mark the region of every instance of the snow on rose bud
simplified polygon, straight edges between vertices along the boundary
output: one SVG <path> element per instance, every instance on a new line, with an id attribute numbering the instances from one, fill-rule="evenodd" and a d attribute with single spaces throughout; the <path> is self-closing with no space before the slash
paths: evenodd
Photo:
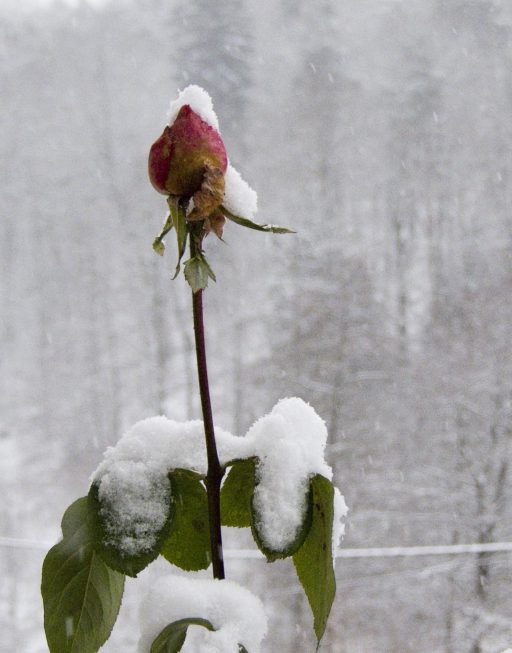
<path id="1" fill-rule="evenodd" d="M 205 219 L 216 212 L 224 199 L 224 177 L 228 164 L 227 156 L 221 136 L 216 129 L 201 118 L 189 105 L 185 104 L 180 109 L 173 123 L 165 128 L 162 134 L 152 146 L 149 155 L 148 167 L 150 180 L 154 188 L 160 193 L 193 200 L 193 209 L 186 218 L 192 221 Z"/>

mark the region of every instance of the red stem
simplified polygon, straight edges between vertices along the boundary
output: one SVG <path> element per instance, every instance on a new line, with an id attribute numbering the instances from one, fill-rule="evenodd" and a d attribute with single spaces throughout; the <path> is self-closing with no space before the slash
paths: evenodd
<path id="1" fill-rule="evenodd" d="M 211 555 L 214 578 L 225 579 L 221 526 L 220 499 L 220 489 L 224 471 L 220 464 L 217 451 L 214 429 L 210 396 L 207 369 L 202 295 L 204 291 L 200 290 L 192 294 L 193 304 L 193 314 L 199 386 L 205 433 L 208 466 L 206 480 L 206 484 L 209 518 Z"/>

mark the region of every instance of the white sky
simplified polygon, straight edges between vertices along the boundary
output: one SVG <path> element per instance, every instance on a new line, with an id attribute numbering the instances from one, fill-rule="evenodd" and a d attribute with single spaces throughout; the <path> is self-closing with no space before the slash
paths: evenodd
<path id="1" fill-rule="evenodd" d="M 109 0 L 0 0 L 0 10 L 12 12 L 25 13 L 35 8 L 43 8 L 50 5 L 60 3 L 67 4 L 72 6 L 76 6 L 84 1 L 93 6 L 100 6 L 106 3 Z"/>

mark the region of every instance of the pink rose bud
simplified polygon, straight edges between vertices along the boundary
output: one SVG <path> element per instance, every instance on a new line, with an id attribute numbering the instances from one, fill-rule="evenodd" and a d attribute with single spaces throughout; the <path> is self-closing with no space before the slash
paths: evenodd
<path id="1" fill-rule="evenodd" d="M 180 110 L 173 124 L 165 128 L 162 135 L 151 147 L 148 164 L 150 181 L 156 190 L 163 194 L 190 198 L 201 190 L 206 181 L 208 194 L 214 185 L 217 197 L 205 203 L 204 208 L 198 206 L 194 218 L 200 220 L 206 210 L 211 213 L 222 203 L 223 193 L 223 178 L 227 168 L 227 155 L 220 134 L 191 109 L 190 105 L 183 105 Z M 201 195 L 193 201 L 201 206 Z M 204 179 L 207 172 L 208 179 Z M 218 180 L 222 176 L 222 183 Z"/>

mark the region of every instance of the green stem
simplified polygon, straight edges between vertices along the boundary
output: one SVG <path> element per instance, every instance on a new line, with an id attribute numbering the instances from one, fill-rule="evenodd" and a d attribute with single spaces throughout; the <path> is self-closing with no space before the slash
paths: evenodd
<path id="1" fill-rule="evenodd" d="M 206 483 L 209 518 L 211 555 L 214 578 L 221 579 L 225 578 L 224 568 L 221 523 L 220 502 L 220 489 L 224 471 L 219 461 L 216 444 L 209 387 L 206 356 L 205 335 L 203 315 L 203 291 L 199 290 L 192 294 L 194 327 L 199 386 L 204 425 L 208 465 Z M 190 239 L 190 252 L 192 258 L 201 251 L 201 239 L 193 229 Z"/>

